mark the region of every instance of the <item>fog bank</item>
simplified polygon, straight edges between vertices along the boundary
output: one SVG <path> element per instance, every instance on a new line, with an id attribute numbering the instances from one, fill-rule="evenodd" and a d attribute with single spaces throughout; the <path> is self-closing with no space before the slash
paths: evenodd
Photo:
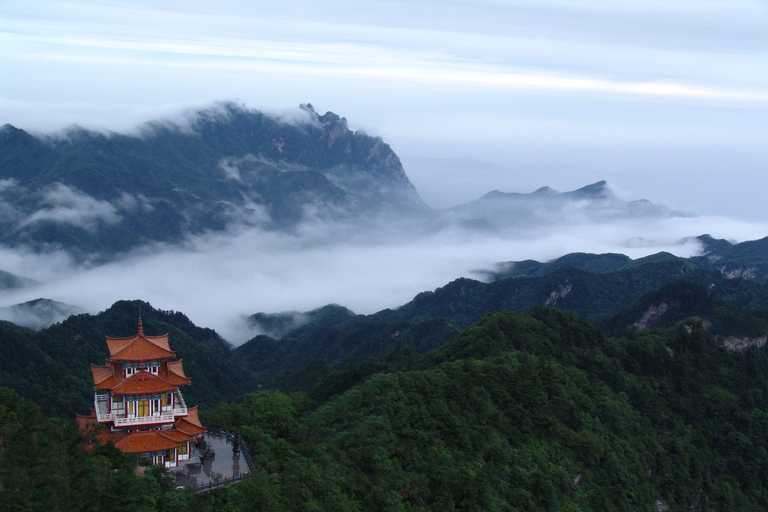
<path id="1" fill-rule="evenodd" d="M 700 245 L 690 238 L 706 233 L 735 242 L 758 239 L 768 233 L 768 225 L 736 221 L 720 217 L 672 218 L 652 220 L 623 220 L 600 224 L 521 228 L 503 235 L 473 234 L 451 229 L 426 237 L 388 236 L 351 236 L 335 241 L 339 229 L 316 224 L 299 235 L 270 233 L 252 229 L 194 237 L 181 247 L 155 246 L 137 251 L 115 262 L 100 266 L 78 266 L 61 253 L 38 255 L 0 247 L 3 270 L 38 281 L 39 285 L 0 293 L 0 308 L 43 297 L 98 312 L 120 299 L 143 299 L 157 308 L 184 312 L 196 325 L 213 328 L 234 345 L 243 343 L 258 333 L 245 327 L 244 317 L 257 312 L 307 311 L 334 302 L 366 315 L 387 308 L 395 308 L 411 300 L 419 292 L 435 289 L 459 277 L 480 277 L 474 271 L 491 268 L 498 262 L 531 259 L 545 261 L 573 252 L 605 253 L 615 252 L 638 258 L 664 250 L 683 257 L 699 254 Z"/>

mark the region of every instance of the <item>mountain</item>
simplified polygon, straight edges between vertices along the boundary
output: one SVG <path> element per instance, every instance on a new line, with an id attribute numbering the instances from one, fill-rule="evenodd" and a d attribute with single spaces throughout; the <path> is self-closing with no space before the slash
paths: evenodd
<path id="1" fill-rule="evenodd" d="M 0 226 L 0 242 L 9 245 L 27 244 L 39 248 L 59 246 L 82 255 L 96 252 L 109 255 L 152 242 L 178 242 L 188 235 L 223 230 L 238 224 L 276 230 L 292 230 L 302 221 L 351 219 L 367 215 L 400 214 L 427 210 L 405 173 L 396 154 L 380 138 L 349 130 L 345 119 L 330 112 L 319 116 L 310 104 L 301 106 L 301 117 L 283 120 L 229 102 L 189 115 L 186 123 L 151 123 L 143 126 L 139 135 L 93 132 L 75 127 L 55 136 L 35 137 L 8 124 L 0 128 L 0 205 L 4 213 Z"/>
<path id="2" fill-rule="evenodd" d="M 620 199 L 612 192 L 604 180 L 573 191 L 561 193 L 549 187 L 544 187 L 527 194 L 493 191 L 474 201 L 441 211 L 444 219 L 462 223 L 473 223 L 486 229 L 557 224 L 571 224 L 585 222 L 604 222 L 622 218 L 660 218 L 685 215 L 643 200 L 627 202 Z"/>
<path id="3" fill-rule="evenodd" d="M 698 319 L 710 336 L 733 349 L 744 350 L 752 345 L 763 346 L 768 338 L 768 310 L 760 300 L 760 307 L 741 306 L 725 298 L 720 294 L 694 282 L 678 280 L 644 295 L 631 305 L 620 312 L 597 323 L 606 333 L 619 336 L 626 333 L 661 327 L 672 327 L 681 321 L 692 318 Z"/>
<path id="4" fill-rule="evenodd" d="M 85 312 L 82 308 L 47 299 L 40 298 L 34 300 L 0 309 L 0 319 L 6 320 L 18 325 L 35 330 L 39 330 L 66 319 L 72 315 L 80 314 Z"/>
<path id="5" fill-rule="evenodd" d="M 242 403 L 224 404 L 205 416 L 209 424 L 240 431 L 253 448 L 259 475 L 219 497 L 234 507 L 268 510 L 533 510 L 606 511 L 621 510 L 764 510 L 768 504 L 768 444 L 764 435 L 768 402 L 767 349 L 754 347 L 742 352 L 728 350 L 711 338 L 697 319 L 685 320 L 668 329 L 647 330 L 626 338 L 608 338 L 583 319 L 549 308 L 537 308 L 523 316 L 507 311 L 488 315 L 436 350 L 394 362 L 370 361 L 366 375 L 360 365 L 327 374 L 317 386 L 324 389 L 350 378 L 349 385 L 336 386 L 336 394 L 261 392 L 246 396 Z"/>
<path id="6" fill-rule="evenodd" d="M 236 360 L 229 345 L 213 330 L 196 326 L 184 315 L 177 312 L 156 310 L 149 304 L 138 301 L 121 301 L 97 315 L 82 314 L 71 316 L 62 322 L 37 332 L 30 332 L 11 325 L 0 323 L 0 385 L 14 389 L 21 396 L 41 404 L 46 414 L 73 417 L 77 413 L 85 414 L 93 405 L 93 381 L 90 364 L 101 365 L 108 354 L 105 336 L 121 337 L 135 335 L 140 310 L 145 333 L 152 335 L 169 334 L 171 347 L 184 362 L 184 369 L 192 378 L 192 384 L 182 389 L 187 403 L 210 407 L 219 402 L 256 389 L 256 379 Z"/>
<path id="7" fill-rule="evenodd" d="M 175 488 L 172 474 L 150 467 L 137 471 L 142 462 L 109 446 L 92 446 L 88 451 L 72 417 L 48 418 L 42 412 L 51 412 L 0 386 L 0 507 L 4 510 L 193 510 L 197 511 L 294 510 L 568 510 L 573 512 L 627 510 L 765 510 L 768 505 L 768 441 L 765 435 L 768 400 L 768 352 L 765 346 L 730 351 L 711 337 L 698 319 L 686 319 L 669 328 L 646 330 L 624 338 L 610 338 L 581 318 L 550 308 L 537 308 L 525 315 L 504 311 L 484 317 L 439 348 L 422 355 L 395 352 L 325 373 L 310 393 L 285 393 L 263 390 L 200 412 L 204 425 L 240 431 L 258 469 L 240 483 L 205 494 Z M 180 320 L 179 315 L 152 311 L 153 319 Z M 52 391 L 60 395 L 72 389 L 71 382 L 63 381 Z M 139 304 L 116 304 L 125 313 Z M 124 323 L 127 331 L 135 318 L 128 313 Z M 208 357 L 206 364 L 214 368 L 219 361 Z M 120 314 L 108 320 L 120 325 Z"/>
<path id="8" fill-rule="evenodd" d="M 231 102 L 187 114 L 182 120 L 149 122 L 132 134 L 93 132 L 75 126 L 57 134 L 33 135 L 6 123 L 0 130 L 0 244 L 13 247 L 28 246 L 40 252 L 62 248 L 82 260 L 99 262 L 147 244 L 183 242 L 189 236 L 247 228 L 295 233 L 304 225 L 320 222 L 352 224 L 367 234 L 375 227 L 398 233 L 428 234 L 449 226 L 477 232 L 513 228 L 532 229 L 544 224 L 608 221 L 615 218 L 662 217 L 680 214 L 645 201 L 624 202 L 616 197 L 604 181 L 562 194 L 546 186 L 530 194 L 491 192 L 472 202 L 444 210 L 433 210 L 423 203 L 393 150 L 381 138 L 349 130 L 346 119 L 331 112 L 319 115 L 310 104 L 303 105 L 291 116 L 268 115 Z"/>
<path id="9" fill-rule="evenodd" d="M 38 284 L 35 281 L 27 278 L 21 277 L 6 271 L 0 270 L 0 291 L 18 289 Z"/>
<path id="10" fill-rule="evenodd" d="M 702 257 L 690 257 L 686 260 L 697 267 L 715 270 L 727 278 L 742 278 L 763 282 L 768 281 L 768 237 L 759 240 L 747 241 L 735 244 L 706 234 L 696 237 L 702 248 Z M 683 259 L 666 252 L 662 252 L 635 260 L 621 254 L 597 254 L 571 253 L 551 261 L 543 263 L 531 260 L 499 263 L 494 271 L 483 273 L 488 280 L 496 280 L 508 277 L 542 276 L 561 268 L 571 266 L 594 272 L 610 272 L 638 266 L 654 261 L 679 261 Z M 681 242 L 690 241 L 686 239 Z"/>
<path id="11" fill-rule="evenodd" d="M 334 304 L 293 317 L 301 317 L 303 322 L 291 328 L 286 328 L 278 339 L 263 335 L 254 338 L 235 349 L 235 353 L 243 364 L 263 382 L 268 382 L 281 374 L 293 372 L 320 364 L 326 368 L 338 368 L 349 363 L 362 360 L 368 355 L 385 353 L 398 347 L 409 347 L 420 354 L 439 346 L 460 331 L 451 320 L 443 318 L 426 318 L 422 320 L 381 319 L 374 315 L 356 315 L 347 309 Z M 287 316 L 283 314 L 269 315 L 261 313 L 252 316 L 251 320 L 262 326 L 274 324 Z M 273 382 L 269 385 L 280 387 L 293 386 L 290 381 L 297 376 L 293 373 L 280 379 L 279 383 Z"/>
<path id="12" fill-rule="evenodd" d="M 664 252 L 633 260 L 625 255 L 573 253 L 546 263 L 531 261 L 502 263 L 486 274 L 488 282 L 465 278 L 457 279 L 433 291 L 422 292 L 402 306 L 368 315 L 358 315 L 336 304 L 305 313 L 257 314 L 250 316 L 254 326 L 266 334 L 250 340 L 236 349 L 237 356 L 261 381 L 282 389 L 290 388 L 302 370 L 317 377 L 371 355 L 379 356 L 398 347 L 407 347 L 417 353 L 423 353 L 446 342 L 463 329 L 490 313 L 506 310 L 524 313 L 542 305 L 575 313 L 597 324 L 609 334 L 616 336 L 653 327 L 669 327 L 688 317 L 699 317 L 712 337 L 740 345 L 758 343 L 768 335 L 768 282 L 756 279 L 764 274 L 726 270 L 759 266 L 766 254 L 762 240 L 732 244 L 701 235 L 701 243 L 718 246 L 723 255 L 683 258 Z"/>

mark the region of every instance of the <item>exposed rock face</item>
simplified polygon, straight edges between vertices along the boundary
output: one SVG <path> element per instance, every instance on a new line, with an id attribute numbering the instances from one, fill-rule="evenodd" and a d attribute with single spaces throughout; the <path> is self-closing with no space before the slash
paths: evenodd
<path id="1" fill-rule="evenodd" d="M 727 337 L 720 340 L 723 346 L 729 350 L 736 352 L 743 352 L 752 347 L 757 347 L 759 348 L 765 346 L 768 341 L 768 335 L 755 338 L 741 338 L 734 336 Z"/>
<path id="2" fill-rule="evenodd" d="M 757 269 L 755 266 L 730 268 L 727 266 L 721 266 L 720 270 L 723 276 L 729 279 L 739 278 L 748 279 L 757 279 Z"/>
<path id="3" fill-rule="evenodd" d="M 630 326 L 632 329 L 640 331 L 641 330 L 647 329 L 657 324 L 670 307 L 667 302 L 663 302 L 658 305 L 651 305 L 643 314 L 639 320 Z"/>
<path id="4" fill-rule="evenodd" d="M 564 298 L 571 292 L 573 287 L 571 283 L 565 283 L 552 292 L 549 297 L 545 302 L 544 306 L 552 306 L 556 305 L 559 300 Z"/>

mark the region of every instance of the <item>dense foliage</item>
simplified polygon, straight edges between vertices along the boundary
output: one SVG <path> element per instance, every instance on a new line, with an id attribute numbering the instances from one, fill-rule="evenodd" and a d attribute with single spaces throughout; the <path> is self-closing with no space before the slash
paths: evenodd
<path id="1" fill-rule="evenodd" d="M 572 314 L 541 307 L 524 316 L 505 311 L 484 318 L 441 347 L 422 355 L 403 346 L 383 356 L 370 356 L 334 371 L 324 366 L 303 374 L 305 392 L 261 391 L 202 413 L 207 425 L 239 429 L 251 447 L 259 471 L 249 479 L 230 488 L 200 495 L 171 490 L 170 481 L 156 472 L 137 477 L 135 460 L 107 447 L 86 451 L 72 420 L 46 419 L 37 407 L 8 390 L 0 390 L 0 504 L 11 510 L 48 510 L 55 501 L 58 510 L 183 510 L 409 510 L 655 510 L 659 508 L 704 510 L 764 510 L 768 505 L 768 439 L 768 352 L 755 346 L 738 353 L 724 349 L 695 318 L 684 319 L 670 328 L 650 329 L 621 338 L 606 338 L 599 329 Z"/>
<path id="2" fill-rule="evenodd" d="M 699 238 L 710 257 L 679 258 L 667 252 L 633 260 L 618 254 L 571 254 L 547 263 L 529 261 L 502 265 L 502 271 L 489 274 L 490 282 L 461 278 L 433 291 L 420 293 L 410 302 L 396 309 L 387 309 L 371 315 L 356 315 L 342 306 L 332 305 L 302 314 L 252 315 L 251 321 L 268 334 L 254 338 L 237 349 L 238 357 L 266 385 L 285 389 L 286 372 L 294 373 L 310 364 L 315 372 L 319 361 L 332 368 L 404 345 L 423 353 L 441 345 L 463 329 L 490 313 L 506 309 L 522 313 L 543 305 L 575 313 L 602 327 L 611 335 L 622 335 L 627 331 L 659 326 L 671 326 L 686 316 L 701 316 L 714 335 L 757 337 L 768 333 L 768 285 L 761 270 L 766 242 L 762 240 L 734 245 L 705 235 Z M 663 310 L 663 314 L 649 315 L 652 309 Z"/>
<path id="3" fill-rule="evenodd" d="M 235 489 L 233 499 L 243 499 L 242 509 L 275 510 L 495 510 L 654 510 L 654 504 L 678 509 L 717 510 L 764 510 L 768 505 L 768 454 L 764 432 L 768 424 L 768 359 L 764 348 L 738 353 L 723 350 L 694 319 L 683 321 L 673 328 L 640 332 L 627 339 L 607 339 L 600 331 L 578 318 L 550 309 L 538 309 L 525 317 L 509 312 L 490 315 L 438 350 L 397 362 L 368 363 L 370 375 L 327 398 L 327 393 L 285 395 L 271 391 L 248 395 L 243 403 L 224 405 L 205 416 L 209 423 L 239 429 L 252 444 L 260 474 Z M 340 371 L 323 376 L 316 389 L 327 389 L 329 380 L 339 381 Z"/>
<path id="4" fill-rule="evenodd" d="M 138 460 L 111 446 L 87 446 L 73 419 L 50 419 L 44 416 L 37 404 L 23 399 L 10 389 L 0 387 L 0 509 L 8 512 L 55 511 L 123 511 L 127 512 L 178 511 L 184 510 L 189 498 L 188 492 L 173 491 L 173 480 L 164 477 L 167 471 L 157 468 L 143 468 L 143 477 L 137 474 Z"/>
<path id="5" fill-rule="evenodd" d="M 236 359 L 229 345 L 210 329 L 197 327 L 182 313 L 155 310 L 148 304 L 137 301 L 121 301 L 98 315 L 75 315 L 61 323 L 36 333 L 0 324 L 0 347 L 4 356 L 0 359 L 0 385 L 12 388 L 22 396 L 40 403 L 47 414 L 73 418 L 76 413 L 85 414 L 93 407 L 93 380 L 90 364 L 103 365 L 108 354 L 105 338 L 136 335 L 140 307 L 145 333 L 152 335 L 169 334 L 171 347 L 183 361 L 185 372 L 194 377 L 191 385 L 182 388 L 187 404 L 211 407 L 221 401 L 256 389 L 256 380 Z"/>

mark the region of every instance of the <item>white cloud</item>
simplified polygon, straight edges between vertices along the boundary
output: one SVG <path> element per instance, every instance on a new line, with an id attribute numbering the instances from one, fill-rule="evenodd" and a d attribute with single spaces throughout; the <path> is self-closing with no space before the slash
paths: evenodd
<path id="1" fill-rule="evenodd" d="M 0 295 L 0 306 L 12 305 L 42 296 L 97 312 L 122 299 L 143 299 L 162 309 L 182 311 L 200 326 L 213 327 L 232 342 L 241 343 L 256 333 L 243 323 L 243 317 L 258 312 L 306 311 L 331 303 L 343 304 L 358 313 L 368 313 L 405 304 L 420 292 L 437 288 L 460 276 L 475 277 L 474 270 L 492 268 L 496 262 L 530 259 L 545 261 L 570 252 L 621 252 L 635 258 L 665 250 L 682 256 L 695 255 L 700 248 L 694 240 L 681 244 L 683 238 L 703 234 L 738 241 L 762 238 L 768 230 L 766 225 L 712 217 L 619 221 L 594 225 L 522 227 L 502 237 L 447 230 L 431 237 L 410 236 L 392 225 L 392 235 L 371 229 L 354 237 L 340 226 L 330 227 L 316 222 L 296 237 L 253 229 L 195 237 L 182 247 L 158 246 L 141 250 L 119 261 L 96 267 L 78 267 L 60 253 L 45 256 L 0 249 L 4 270 L 43 282 L 41 286 Z"/>
<path id="2" fill-rule="evenodd" d="M 117 208 L 107 201 L 98 200 L 74 188 L 69 187 L 61 183 L 57 183 L 42 192 L 40 203 L 41 208 L 19 222 L 21 227 L 43 221 L 74 225 L 93 232 L 100 223 L 115 224 L 121 220 L 121 216 L 117 212 Z"/>
<path id="3" fill-rule="evenodd" d="M 768 76 L 768 9 L 763 1 L 528 0 L 516 2 L 372 1 L 204 2 L 70 2 L 7 0 L 0 2 L 0 66 L 4 70 L 0 122 L 45 132 L 77 123 L 89 128 L 142 133 L 141 122 L 164 117 L 181 130 L 190 128 L 189 108 L 207 107 L 212 101 L 237 98 L 289 122 L 304 122 L 307 112 L 275 108 L 309 101 L 383 136 L 401 156 L 421 193 L 443 207 L 471 200 L 492 189 L 528 192 L 546 184 L 563 191 L 605 178 L 636 200 L 643 196 L 681 210 L 692 209 L 767 220 L 763 204 Z M 376 242 L 378 231 L 351 242 L 344 227 L 307 226 L 299 239 L 246 229 L 231 237 L 198 237 L 183 248 L 157 248 L 100 268 L 77 268 L 60 252 L 42 256 L 0 248 L 3 269 L 45 282 L 37 291 L 1 298 L 6 305 L 43 296 L 99 310 L 119 299 L 143 298 L 162 308 L 184 311 L 200 324 L 212 326 L 239 342 L 244 334 L 233 327 L 240 315 L 261 311 L 306 310 L 335 301 L 362 313 L 402 304 L 415 294 L 499 261 L 533 258 L 543 260 L 573 251 L 626 252 L 635 257 L 664 249 L 687 255 L 696 247 L 675 245 L 680 238 L 708 232 L 717 237 L 742 240 L 765 237 L 767 226 L 712 216 L 637 225 L 626 222 L 518 232 L 515 238 L 470 238 L 443 236 L 417 242 L 405 235 Z M 116 223 L 121 212 L 152 206 L 140 197 L 123 196 L 114 206 L 63 186 L 47 191 L 45 208 L 26 222 L 46 219 L 91 228 L 101 222 Z M 424 160 L 467 157 L 493 166 L 424 164 Z M 253 205 L 253 224 L 264 218 L 264 209 Z M 228 160 L 230 175 L 245 168 Z M 12 200 L 0 206 L 13 214 Z"/>

